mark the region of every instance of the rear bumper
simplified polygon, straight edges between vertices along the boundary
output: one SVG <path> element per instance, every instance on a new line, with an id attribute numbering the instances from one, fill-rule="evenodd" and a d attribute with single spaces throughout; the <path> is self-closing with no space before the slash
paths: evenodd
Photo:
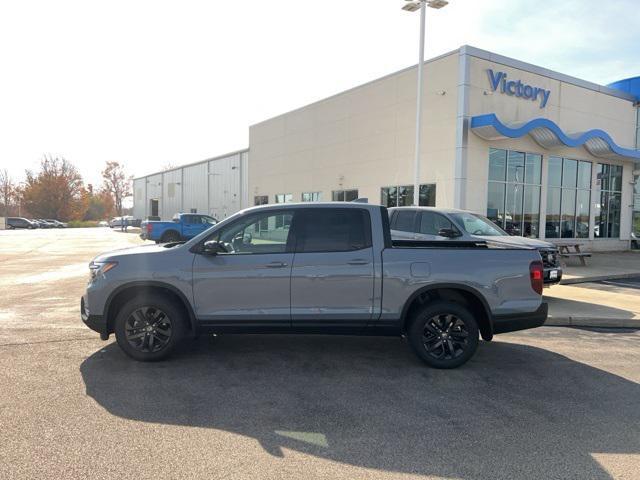
<path id="1" fill-rule="evenodd" d="M 545 267 L 544 270 L 544 278 L 543 276 L 544 285 L 547 286 L 559 283 L 562 278 L 563 272 L 562 267 Z M 555 279 L 551 279 L 551 271 L 556 271 L 557 275 Z"/>
<path id="2" fill-rule="evenodd" d="M 89 328 L 99 333 L 102 340 L 107 340 L 109 336 L 106 319 L 103 315 L 92 315 L 86 306 L 84 296 L 81 300 L 80 310 L 81 312 L 81 318 L 85 325 Z"/>
<path id="3" fill-rule="evenodd" d="M 548 304 L 543 302 L 537 310 L 533 312 L 522 314 L 503 315 L 493 316 L 493 333 L 498 334 L 522 330 L 534 328 L 544 325 L 548 314 Z"/>

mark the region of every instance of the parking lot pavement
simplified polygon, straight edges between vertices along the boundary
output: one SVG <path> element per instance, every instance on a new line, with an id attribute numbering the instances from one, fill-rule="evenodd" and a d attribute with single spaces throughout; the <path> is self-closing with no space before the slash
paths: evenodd
<path id="1" fill-rule="evenodd" d="M 98 249 L 135 243 L 138 239 L 107 231 L 64 232 L 62 244 L 21 236 L 22 254 L 7 253 L 7 240 L 0 235 L 0 277 L 6 290 L 12 278 L 36 277 L 45 282 L 20 282 L 24 305 L 16 306 L 0 296 L 0 310 L 15 312 L 0 322 L 0 479 L 134 478 L 275 478 L 348 478 L 581 479 L 636 478 L 640 467 L 640 337 L 639 331 L 594 331 L 549 327 L 501 336 L 491 343 L 482 342 L 476 356 L 460 370 L 440 371 L 423 367 L 401 339 L 330 336 L 207 336 L 187 345 L 170 361 L 154 364 L 135 363 L 125 357 L 113 342 L 101 342 L 94 333 L 79 327 L 77 299 L 86 277 L 65 266 L 87 261 Z M 61 284 L 53 310 L 29 295 L 53 292 Z M 59 252 L 52 262 L 41 262 L 41 251 Z M 66 279 L 57 282 L 51 272 L 65 272 Z"/>
<path id="2" fill-rule="evenodd" d="M 86 329 L 78 323 L 79 301 L 88 277 L 88 262 L 100 252 L 144 243 L 137 235 L 104 228 L 85 228 L 81 229 L 9 230 L 0 231 L 0 343 L 27 341 L 41 339 L 66 338 L 68 334 L 87 335 Z"/>

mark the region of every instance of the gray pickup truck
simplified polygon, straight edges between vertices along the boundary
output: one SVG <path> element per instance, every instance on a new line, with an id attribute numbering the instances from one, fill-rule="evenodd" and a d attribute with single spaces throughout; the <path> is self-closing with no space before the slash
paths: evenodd
<path id="1" fill-rule="evenodd" d="M 474 242 L 392 241 L 387 210 L 379 205 L 336 203 L 268 205 L 241 211 L 186 242 L 141 246 L 99 255 L 90 264 L 90 280 L 81 301 L 82 320 L 105 340 L 114 332 L 119 346 L 132 358 L 143 361 L 164 359 L 183 338 L 203 333 L 299 333 L 385 335 L 406 336 L 415 353 L 431 367 L 456 368 L 474 355 L 480 337 L 488 341 L 496 334 L 541 326 L 547 317 L 547 304 L 542 302 L 543 267 L 539 253 L 534 248 L 493 248 Z"/>

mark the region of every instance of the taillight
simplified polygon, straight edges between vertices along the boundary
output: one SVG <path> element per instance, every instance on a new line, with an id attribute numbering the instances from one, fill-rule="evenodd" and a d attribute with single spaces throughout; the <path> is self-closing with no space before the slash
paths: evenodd
<path id="1" fill-rule="evenodd" d="M 151 233 L 153 229 L 153 225 L 149 223 L 147 223 L 146 228 L 147 233 Z"/>
<path id="2" fill-rule="evenodd" d="M 530 264 L 530 276 L 531 286 L 534 291 L 540 295 L 542 295 L 544 282 L 544 270 L 543 265 L 541 261 L 535 261 Z"/>

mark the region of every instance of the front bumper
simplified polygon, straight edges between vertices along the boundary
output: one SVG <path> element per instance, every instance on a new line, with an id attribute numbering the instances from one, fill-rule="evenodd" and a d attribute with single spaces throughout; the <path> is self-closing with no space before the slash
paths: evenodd
<path id="1" fill-rule="evenodd" d="M 87 307 L 84 297 L 81 297 L 81 303 L 80 308 L 82 321 L 84 322 L 86 326 L 95 331 L 99 333 L 102 340 L 107 340 L 109 337 L 106 318 L 102 315 L 93 315 Z"/>
<path id="2" fill-rule="evenodd" d="M 544 325 L 548 315 L 548 304 L 543 302 L 535 312 L 521 314 L 501 315 L 497 315 L 493 317 L 493 333 L 498 334 L 522 330 L 534 328 Z"/>

